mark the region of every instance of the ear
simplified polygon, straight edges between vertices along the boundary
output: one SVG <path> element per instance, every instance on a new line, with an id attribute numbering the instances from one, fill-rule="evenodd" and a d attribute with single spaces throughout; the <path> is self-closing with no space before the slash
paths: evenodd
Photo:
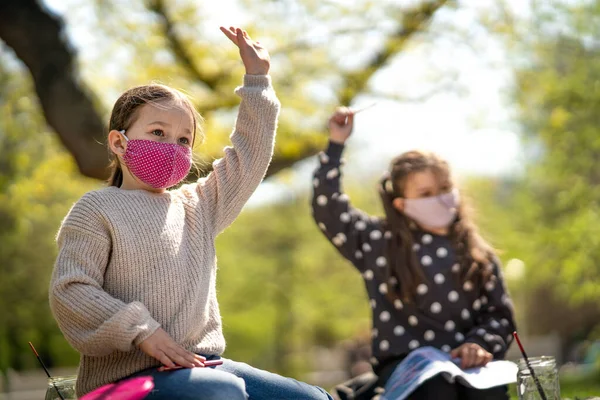
<path id="1" fill-rule="evenodd" d="M 393 206 L 400 212 L 403 212 L 404 206 L 404 199 L 399 197 L 396 197 L 392 202 Z"/>
<path id="2" fill-rule="evenodd" d="M 114 154 L 118 156 L 120 155 L 124 155 L 127 146 L 127 142 L 123 136 L 119 131 L 115 130 L 111 130 L 108 135 L 108 145 L 111 150 Z"/>

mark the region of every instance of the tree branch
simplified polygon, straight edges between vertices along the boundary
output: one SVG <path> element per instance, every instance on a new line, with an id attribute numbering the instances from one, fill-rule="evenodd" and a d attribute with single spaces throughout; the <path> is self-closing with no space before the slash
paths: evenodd
<path id="1" fill-rule="evenodd" d="M 101 179 L 106 178 L 108 174 L 107 167 L 108 161 L 106 149 L 103 144 L 105 127 L 94 106 L 95 98 L 80 81 L 74 65 L 75 51 L 65 42 L 62 20 L 41 7 L 36 0 L 2 0 L 0 4 L 0 38 L 10 47 L 30 71 L 41 106 L 48 124 L 55 130 L 63 144 L 74 156 L 81 173 L 86 176 Z"/>
<path id="2" fill-rule="evenodd" d="M 106 179 L 108 161 L 107 152 L 103 144 L 106 127 L 94 105 L 99 103 L 81 81 L 74 66 L 75 52 L 64 38 L 63 23 L 61 19 L 44 8 L 35 0 L 1 0 L 0 5 L 0 38 L 6 42 L 30 71 L 41 106 L 48 124 L 53 128 L 69 152 L 73 155 L 82 174 L 91 178 Z M 371 76 L 393 56 L 403 49 L 406 41 L 416 33 L 422 30 L 434 14 L 447 0 L 429 1 L 419 8 L 404 15 L 402 28 L 386 42 L 384 49 L 375 55 L 364 71 L 346 73 L 343 77 L 345 83 L 339 97 L 342 104 L 348 104 L 355 96 L 364 91 Z M 175 27 L 166 10 L 164 0 L 147 0 L 150 8 L 161 20 L 166 39 L 178 62 L 195 78 L 217 93 L 220 83 L 228 80 L 228 70 L 209 75 L 197 67 L 183 43 L 177 35 Z M 315 154 L 323 147 L 316 142 L 303 143 L 300 150 L 287 154 L 277 153 L 266 176 L 270 176 L 305 158 Z M 236 105 L 239 100 L 218 94 L 220 99 L 197 107 L 204 112 Z"/>
<path id="3" fill-rule="evenodd" d="M 382 49 L 373 56 L 367 66 L 359 71 L 346 72 L 343 76 L 344 86 L 338 93 L 339 103 L 349 105 L 354 97 L 365 90 L 370 79 L 374 74 L 389 62 L 391 58 L 401 51 L 405 46 L 409 39 L 413 37 L 418 32 L 422 31 L 431 20 L 436 11 L 446 4 L 448 0 L 436 0 L 438 1 L 427 2 L 416 8 L 403 14 L 401 26 L 396 33 L 387 39 Z"/>
<path id="4" fill-rule="evenodd" d="M 223 70 L 216 74 L 208 74 L 197 66 L 187 49 L 178 36 L 176 31 L 176 27 L 169 15 L 163 0 L 147 0 L 147 8 L 155 14 L 159 18 L 165 38 L 170 49 L 176 59 L 191 75 L 195 79 L 201 82 L 213 91 L 217 89 L 219 83 L 228 78 L 229 74 Z"/>
<path id="5" fill-rule="evenodd" d="M 373 91 L 366 91 L 362 93 L 369 96 L 389 100 L 396 101 L 402 103 L 421 103 L 440 93 L 446 93 L 450 91 L 456 93 L 464 93 L 466 89 L 458 84 L 457 85 L 455 77 L 448 77 L 430 89 L 418 95 L 411 96 Z"/>

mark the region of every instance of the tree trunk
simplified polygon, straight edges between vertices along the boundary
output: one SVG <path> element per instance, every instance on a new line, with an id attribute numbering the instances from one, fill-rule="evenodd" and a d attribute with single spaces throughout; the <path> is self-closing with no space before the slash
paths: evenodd
<path id="1" fill-rule="evenodd" d="M 75 67 L 75 52 L 66 41 L 63 22 L 58 16 L 53 15 L 34 0 L 1 0 L 0 5 L 0 38 L 6 42 L 30 71 L 41 106 L 48 124 L 55 130 L 63 144 L 74 157 L 82 175 L 100 179 L 108 178 L 108 161 L 107 152 L 103 142 L 106 129 L 94 105 L 94 98 L 90 91 L 81 83 Z"/>

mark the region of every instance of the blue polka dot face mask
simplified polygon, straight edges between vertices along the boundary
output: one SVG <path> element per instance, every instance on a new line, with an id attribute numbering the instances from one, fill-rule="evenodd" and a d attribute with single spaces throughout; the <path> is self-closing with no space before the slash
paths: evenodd
<path id="1" fill-rule="evenodd" d="M 453 189 L 452 191 L 436 196 L 420 198 L 404 198 L 404 204 L 403 213 L 407 216 L 412 219 L 420 225 L 433 228 L 444 228 L 449 226 L 456 218 L 460 202 L 460 198 L 458 189 Z"/>

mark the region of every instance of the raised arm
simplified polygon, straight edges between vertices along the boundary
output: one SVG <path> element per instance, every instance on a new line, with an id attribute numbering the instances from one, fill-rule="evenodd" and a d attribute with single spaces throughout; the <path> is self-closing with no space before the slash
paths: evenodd
<path id="1" fill-rule="evenodd" d="M 209 176 L 198 181 L 197 190 L 199 196 L 207 206 L 207 217 L 212 223 L 216 235 L 232 223 L 264 177 L 272 156 L 280 104 L 271 85 L 271 80 L 268 75 L 269 67 L 269 54 L 258 42 L 253 42 L 245 32 L 238 28 L 221 28 L 228 38 L 239 47 L 242 60 L 246 68 L 243 86 L 236 89 L 236 93 L 242 98 L 235 127 L 231 137 L 232 147 L 225 147 L 224 157 L 214 162 L 214 169 Z"/>
<path id="2" fill-rule="evenodd" d="M 352 111 L 345 108 L 340 108 L 334 113 L 329 122 L 330 140 L 327 150 L 319 155 L 320 164 L 314 174 L 313 181 L 314 190 L 312 201 L 313 218 L 325 236 L 329 239 L 342 255 L 353 263 L 359 270 L 364 271 L 364 259 L 369 257 L 376 242 L 384 240 L 380 221 L 353 207 L 348 197 L 341 188 L 341 156 L 344 148 L 344 144 L 352 130 L 353 115 Z"/>

